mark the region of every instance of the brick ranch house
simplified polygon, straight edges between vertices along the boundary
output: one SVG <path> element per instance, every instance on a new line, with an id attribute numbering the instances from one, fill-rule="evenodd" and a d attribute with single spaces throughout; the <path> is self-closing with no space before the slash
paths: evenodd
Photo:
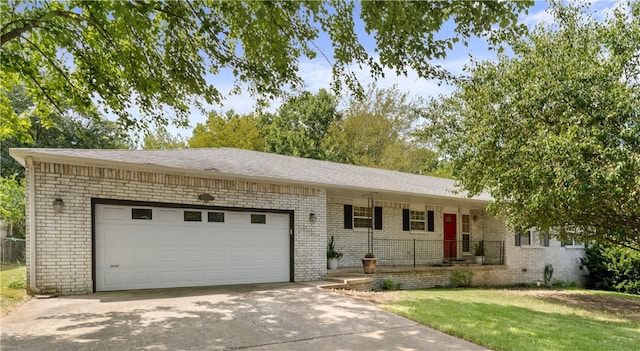
<path id="1" fill-rule="evenodd" d="M 579 259 L 584 256 L 584 247 L 544 239 L 533 233 L 515 235 L 507 230 L 503 222 L 484 211 L 491 198 L 486 194 L 470 198 L 454 192 L 452 180 L 287 156 L 228 148 L 210 149 L 130 150 L 11 149 L 9 153 L 25 167 L 27 195 L 26 207 L 28 286 L 38 293 L 84 294 L 101 291 L 253 283 L 322 280 L 327 274 L 326 244 L 333 235 L 338 251 L 344 253 L 339 270 L 361 272 L 361 258 L 371 250 L 379 260 L 374 285 L 390 279 L 406 288 L 421 288 L 448 284 L 451 273 L 457 270 L 473 270 L 475 285 L 499 285 L 536 282 L 543 279 L 545 267 L 553 265 L 553 279 L 579 283 L 583 274 Z M 473 263 L 474 248 L 480 240 L 484 245 L 484 257 L 481 264 Z"/>

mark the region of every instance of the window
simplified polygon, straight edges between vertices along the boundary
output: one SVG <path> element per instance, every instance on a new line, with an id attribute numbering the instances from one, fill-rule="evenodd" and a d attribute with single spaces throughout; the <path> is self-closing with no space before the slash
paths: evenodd
<path id="1" fill-rule="evenodd" d="M 568 239 L 565 241 L 566 240 L 561 241 L 561 245 L 562 247 L 571 246 L 582 246 L 583 244 L 584 243 L 577 242 L 573 239 Z"/>
<path id="2" fill-rule="evenodd" d="M 471 233 L 470 226 L 470 215 L 467 214 L 463 214 L 462 217 L 462 233 Z"/>
<path id="3" fill-rule="evenodd" d="M 266 215 L 264 214 L 251 214 L 251 223 L 254 224 L 266 224 Z"/>
<path id="4" fill-rule="evenodd" d="M 530 246 L 531 244 L 531 233 L 530 231 L 526 231 L 521 233 L 517 233 L 515 236 L 515 246 Z"/>
<path id="5" fill-rule="evenodd" d="M 470 234 L 467 233 L 463 233 L 462 235 L 462 239 L 463 253 L 470 253 Z"/>
<path id="6" fill-rule="evenodd" d="M 423 231 L 434 232 L 435 230 L 434 211 L 427 211 L 425 220 L 425 211 L 414 211 L 406 208 L 402 210 L 402 225 L 403 231 Z"/>
<path id="7" fill-rule="evenodd" d="M 410 227 L 411 231 L 425 231 L 426 229 L 426 219 L 425 212 L 423 211 L 410 211 Z"/>
<path id="8" fill-rule="evenodd" d="M 214 222 L 223 223 L 224 221 L 224 213 L 222 212 L 208 212 L 208 222 Z"/>
<path id="9" fill-rule="evenodd" d="M 134 208 L 132 208 L 132 219 L 139 220 L 152 220 L 152 209 Z"/>
<path id="10" fill-rule="evenodd" d="M 569 226 L 564 228 L 560 228 L 559 232 L 564 235 L 561 235 L 561 246 L 564 247 L 568 246 L 571 247 L 583 247 L 585 243 L 579 242 L 574 239 L 574 235 L 580 235 L 583 231 L 581 228 L 573 226 Z"/>
<path id="11" fill-rule="evenodd" d="M 463 245 L 462 251 L 465 253 L 470 253 L 470 239 L 471 235 L 470 224 L 470 215 L 466 214 L 463 214 L 461 220 L 462 218 L 462 247 Z"/>
<path id="12" fill-rule="evenodd" d="M 365 228 L 371 228 L 372 216 L 371 208 L 363 206 L 356 206 L 345 204 L 344 207 L 344 229 Z M 373 224 L 375 230 L 383 230 L 383 207 L 375 206 L 373 210 Z"/>
<path id="13" fill-rule="evenodd" d="M 549 234 L 540 234 L 540 245 L 542 246 L 549 247 L 549 244 L 550 238 Z"/>
<path id="14" fill-rule="evenodd" d="M 371 228 L 371 216 L 372 218 L 371 208 L 369 207 L 353 206 L 353 224 L 354 228 Z"/>
<path id="15" fill-rule="evenodd" d="M 184 221 L 187 222 L 201 222 L 202 220 L 202 212 L 200 211 L 184 211 L 183 216 Z"/>

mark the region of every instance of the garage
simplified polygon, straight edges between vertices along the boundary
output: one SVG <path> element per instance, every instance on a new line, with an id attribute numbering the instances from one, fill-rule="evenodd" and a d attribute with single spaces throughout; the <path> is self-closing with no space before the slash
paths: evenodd
<path id="1" fill-rule="evenodd" d="M 290 214 L 227 209 L 185 208 L 157 206 L 110 204 L 94 204 L 95 291 L 102 291 L 258 283 L 290 281 L 291 266 Z"/>

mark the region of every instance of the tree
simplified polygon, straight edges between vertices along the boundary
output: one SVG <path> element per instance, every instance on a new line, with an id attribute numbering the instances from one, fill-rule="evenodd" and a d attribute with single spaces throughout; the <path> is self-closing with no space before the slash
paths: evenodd
<path id="1" fill-rule="evenodd" d="M 344 112 L 344 119 L 333 126 L 330 133 L 329 147 L 324 148 L 333 152 L 331 159 L 340 162 L 364 166 L 381 168 L 413 173 L 426 173 L 433 171 L 437 162 L 435 153 L 417 144 L 411 136 L 412 125 L 419 117 L 423 106 L 421 100 L 410 98 L 408 93 L 400 92 L 395 86 L 387 89 L 379 89 L 372 85 L 368 89 L 363 99 L 354 98 L 349 100 L 348 105 Z"/>
<path id="2" fill-rule="evenodd" d="M 173 136 L 166 128 L 162 127 L 157 127 L 154 131 L 150 131 L 144 136 L 142 148 L 145 149 L 158 149 L 162 150 L 166 149 L 170 149 L 187 148 L 187 142 L 183 137 L 179 135 Z"/>
<path id="3" fill-rule="evenodd" d="M 266 113 L 262 116 L 259 127 L 264 137 L 265 143 L 265 151 L 281 154 L 317 159 L 327 159 L 327 150 L 325 144 L 329 129 L 333 123 L 340 120 L 341 116 L 337 109 L 338 102 L 335 96 L 322 89 L 317 93 L 304 92 L 300 95 L 292 97 L 283 103 L 275 114 Z"/>
<path id="4" fill-rule="evenodd" d="M 374 77 L 382 77 L 384 67 L 405 75 L 410 68 L 423 78 L 446 77 L 446 71 L 429 63 L 431 59 L 443 58 L 458 41 L 466 43 L 474 36 L 487 36 L 491 45 L 496 44 L 507 35 L 520 33 L 524 26 L 517 23 L 519 13 L 531 6 L 534 1 L 361 2 L 359 12 L 366 32 L 373 37 L 376 45 L 373 53 L 368 52 L 356 35 L 354 13 L 355 2 L 340 0 L 319 2 L 283 1 L 252 1 L 246 2 L 203 0 L 183 1 L 103 1 L 61 0 L 26 2 L 13 0 L 0 2 L 0 34 L 2 82 L 0 89 L 0 113 L 4 127 L 0 131 L 15 134 L 25 130 L 25 119 L 11 111 L 6 93 L 23 83 L 42 117 L 57 109 L 59 113 L 71 110 L 86 116 L 97 116 L 101 107 L 117 115 L 123 126 L 144 128 L 152 122 L 163 125 L 170 121 L 186 127 L 190 108 L 220 102 L 224 94 L 206 76 L 228 71 L 236 78 L 234 92 L 244 88 L 259 97 L 262 103 L 303 86 L 298 70 L 300 59 L 314 59 L 319 53 L 332 63 L 335 89 L 339 90 L 344 83 L 356 92 L 359 87 L 353 73 L 349 74 L 349 65 L 369 66 Z M 316 46 L 321 33 L 326 33 L 332 44 L 332 53 Z M 456 32 L 450 37 L 439 32 L 449 20 Z M 129 111 L 136 106 L 142 110 L 138 119 Z M 166 108 L 172 109 L 174 115 L 167 115 Z"/>
<path id="5" fill-rule="evenodd" d="M 618 10 L 604 22 L 598 22 L 576 9 L 555 5 L 552 10 L 557 22 L 556 27 L 538 26 L 527 40 L 517 40 L 514 45 L 514 57 L 501 56 L 498 62 L 475 63 L 470 69 L 470 77 L 462 81 L 452 95 L 433 102 L 426 115 L 432 124 L 422 133 L 425 139 L 430 139 L 451 159 L 453 171 L 462 189 L 473 195 L 487 190 L 494 198 L 490 210 L 505 216 L 512 227 L 534 227 L 551 231 L 561 238 L 572 237 L 579 241 L 601 240 L 640 250 L 640 47 L 640 4 L 636 2 L 631 5 L 631 16 Z"/>
<path id="6" fill-rule="evenodd" d="M 10 177 L 0 177 L 0 218 L 8 223 L 9 227 L 9 232 L 11 236 L 24 237 L 25 219 L 25 188 L 24 179 L 17 179 L 15 175 Z"/>
<path id="7" fill-rule="evenodd" d="M 198 123 L 194 129 L 192 137 L 188 141 L 190 147 L 194 148 L 215 147 L 230 147 L 251 150 L 264 151 L 265 142 L 258 126 L 260 119 L 253 114 L 243 115 L 238 115 L 232 109 L 223 115 L 213 112 L 209 113 L 207 120 L 204 124 Z"/>
<path id="8" fill-rule="evenodd" d="M 636 294 L 640 295 L 640 252 L 617 245 L 598 243 L 586 247 L 586 258 L 582 259 L 582 263 L 588 266 L 588 274 L 586 277 L 586 288 L 615 291 L 631 294 Z"/>
<path id="9" fill-rule="evenodd" d="M 24 177 L 24 168 L 9 155 L 9 148 L 96 148 L 100 149 L 119 148 L 126 148 L 131 146 L 130 138 L 113 122 L 102 118 L 90 118 L 79 115 L 66 113 L 60 114 L 53 112 L 45 117 L 39 115 L 28 95 L 21 86 L 9 93 L 12 111 L 17 115 L 27 116 L 29 124 L 22 135 L 10 135 L 0 138 L 1 142 L 0 149 L 1 154 L 0 165 L 2 177 L 17 176 L 18 180 Z"/>

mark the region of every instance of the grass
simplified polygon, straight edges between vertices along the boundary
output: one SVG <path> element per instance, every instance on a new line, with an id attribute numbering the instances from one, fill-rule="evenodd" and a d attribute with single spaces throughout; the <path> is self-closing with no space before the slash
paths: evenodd
<path id="1" fill-rule="evenodd" d="M 0 315 L 4 315 L 8 313 L 28 298 L 25 287 L 26 283 L 26 268 L 24 265 L 16 264 L 2 264 L 0 267 Z"/>
<path id="2" fill-rule="evenodd" d="M 640 296 L 585 290 L 548 292 L 541 294 L 524 290 L 520 291 L 493 289 L 431 289 L 427 290 L 388 292 L 395 299 L 380 306 L 389 311 L 450 334 L 470 341 L 488 348 L 501 351 L 514 350 L 520 351 L 533 350 L 638 350 L 640 337 Z M 611 305 L 613 299 L 618 305 Z"/>

